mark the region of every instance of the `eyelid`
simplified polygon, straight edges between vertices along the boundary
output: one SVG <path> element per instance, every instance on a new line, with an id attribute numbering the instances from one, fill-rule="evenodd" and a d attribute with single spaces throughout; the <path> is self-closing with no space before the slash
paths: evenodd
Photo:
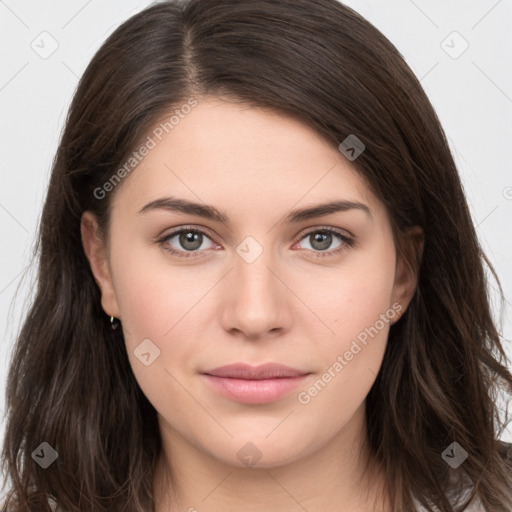
<path id="1" fill-rule="evenodd" d="M 319 231 L 325 231 L 337 234 L 351 239 L 355 239 L 355 236 L 348 230 L 327 225 L 320 225 L 316 226 L 311 226 L 307 228 L 300 232 L 298 236 L 300 240 L 305 236 L 311 233 Z"/>

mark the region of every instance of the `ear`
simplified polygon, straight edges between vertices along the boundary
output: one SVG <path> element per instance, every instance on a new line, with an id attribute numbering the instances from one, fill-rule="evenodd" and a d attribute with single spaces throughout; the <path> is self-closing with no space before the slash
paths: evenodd
<path id="1" fill-rule="evenodd" d="M 416 289 L 423 252 L 424 244 L 424 233 L 420 226 L 414 226 L 407 231 L 402 241 L 403 254 L 398 254 L 396 265 L 395 280 L 393 290 L 393 305 L 396 301 L 403 307 L 400 311 L 400 316 L 402 316 L 410 303 Z"/>
<path id="2" fill-rule="evenodd" d="M 107 315 L 119 318 L 119 309 L 111 277 L 108 258 L 108 253 L 104 241 L 99 232 L 96 216 L 91 211 L 85 211 L 81 218 L 81 235 L 83 248 L 90 265 L 95 280 L 101 291 L 101 301 L 102 307 Z"/>

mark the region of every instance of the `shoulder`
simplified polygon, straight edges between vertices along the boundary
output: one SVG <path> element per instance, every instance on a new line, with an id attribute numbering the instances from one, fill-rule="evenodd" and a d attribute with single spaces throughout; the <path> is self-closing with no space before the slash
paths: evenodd
<path id="1" fill-rule="evenodd" d="M 482 503 L 479 497 L 476 495 L 464 510 L 464 512 L 488 512 Z M 417 499 L 414 498 L 415 512 L 428 512 L 426 508 L 421 505 Z M 468 489 L 465 494 L 455 503 L 453 503 L 453 496 L 451 499 L 449 498 L 453 505 L 461 505 L 464 500 L 469 496 L 470 492 Z M 437 507 L 434 507 L 435 510 L 438 510 Z"/>
<path id="2" fill-rule="evenodd" d="M 464 510 L 464 512 L 488 512 L 488 510 L 486 509 L 478 498 L 474 498 L 470 503 Z M 416 507 L 415 512 L 428 512 L 426 508 L 421 505 L 416 501 L 415 500 L 415 505 Z"/>

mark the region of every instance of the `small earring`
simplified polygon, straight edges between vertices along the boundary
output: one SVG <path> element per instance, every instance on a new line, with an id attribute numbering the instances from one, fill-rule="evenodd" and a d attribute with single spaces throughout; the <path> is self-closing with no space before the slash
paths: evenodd
<path id="1" fill-rule="evenodd" d="M 119 324 L 119 323 L 112 315 L 110 318 L 111 326 L 112 330 L 116 330 L 118 328 Z"/>

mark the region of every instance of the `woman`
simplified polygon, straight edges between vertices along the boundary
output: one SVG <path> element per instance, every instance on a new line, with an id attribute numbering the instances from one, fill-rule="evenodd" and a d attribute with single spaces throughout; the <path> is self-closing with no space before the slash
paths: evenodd
<path id="1" fill-rule="evenodd" d="M 38 290 L 17 341 L 8 380 L 4 471 L 11 489 L 3 508 L 15 511 L 194 511 L 371 510 L 375 511 L 460 510 L 470 502 L 473 510 L 506 511 L 512 507 L 511 447 L 499 440 L 505 424 L 496 403 L 496 390 L 512 391 L 512 377 L 489 306 L 484 263 L 493 269 L 481 250 L 446 138 L 428 98 L 394 46 L 361 16 L 334 0 L 191 0 L 153 5 L 121 25 L 93 58 L 77 88 L 54 165 L 40 227 Z"/>

